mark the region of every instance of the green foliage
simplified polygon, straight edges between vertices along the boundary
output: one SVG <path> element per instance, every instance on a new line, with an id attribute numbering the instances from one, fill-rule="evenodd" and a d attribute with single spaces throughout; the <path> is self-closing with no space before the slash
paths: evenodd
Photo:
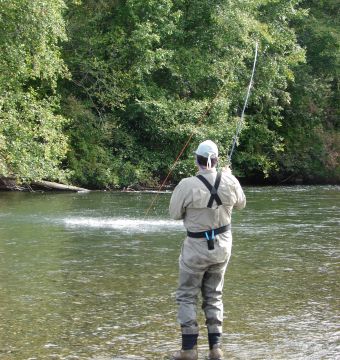
<path id="1" fill-rule="evenodd" d="M 22 180 L 40 179 L 45 178 L 53 179 L 64 178 L 66 173 L 60 169 L 60 163 L 66 154 L 67 146 L 66 138 L 63 132 L 64 118 L 56 114 L 58 109 L 58 98 L 55 94 L 58 77 L 66 75 L 66 69 L 60 55 L 59 42 L 66 39 L 62 14 L 64 7 L 64 2 L 58 0 L 51 2 L 17 0 L 7 1 L 1 0 L 0 5 L 0 26 L 3 31 L 0 40 L 0 176 L 14 176 Z"/>
<path id="2" fill-rule="evenodd" d="M 16 176 L 20 179 L 25 181 L 45 178 L 56 179 L 64 179 L 65 173 L 59 170 L 60 163 L 66 153 L 67 147 L 66 138 L 62 131 L 65 120 L 60 116 L 52 114 L 53 104 L 51 105 L 52 98 L 39 99 L 36 94 L 31 90 L 24 93 L 10 93 L 8 97 L 2 96 L 0 100 L 0 131 L 1 135 L 0 152 L 0 172 L 2 176 Z"/>
<path id="3" fill-rule="evenodd" d="M 0 1 L 0 24 L 2 31 L 0 39 L 1 56 L 0 59 L 0 88 L 8 90 L 32 84 L 55 88 L 57 78 L 61 74 L 65 73 L 65 68 L 62 60 L 60 57 L 60 50 L 58 44 L 61 40 L 66 40 L 64 24 L 62 13 L 65 6 L 63 0 L 57 0 L 50 2 L 23 0 Z"/>
<path id="4" fill-rule="evenodd" d="M 303 59 L 303 51 L 297 44 L 294 32 L 288 23 L 300 14 L 295 8 L 294 2 L 282 3 L 264 1 L 202 1 L 142 0 L 95 2 L 90 0 L 84 1 L 79 5 L 70 4 L 67 16 L 69 41 L 64 47 L 64 58 L 72 74 L 72 84 L 68 84 L 66 96 L 72 95 L 77 97 L 93 115 L 92 123 L 104 130 L 102 135 L 109 147 L 105 146 L 107 159 L 114 158 L 108 183 L 122 185 L 139 183 L 150 184 L 158 177 L 164 178 L 186 140 L 193 134 L 193 140 L 173 172 L 173 180 L 177 181 L 184 175 L 194 172 L 192 149 L 203 139 L 212 138 L 219 144 L 222 155 L 226 156 L 237 123 L 237 119 L 249 80 L 255 40 L 260 42 L 261 60 L 259 64 L 251 111 L 260 114 L 249 119 L 249 124 L 258 123 L 258 127 L 248 126 L 251 141 L 255 140 L 260 128 L 262 145 L 240 153 L 238 163 L 253 163 L 255 167 L 267 172 L 273 167 L 272 153 L 280 150 L 282 141 L 275 131 L 280 124 L 282 104 L 289 97 L 286 92 L 287 80 L 293 76 L 292 68 Z M 83 172 L 71 161 L 71 167 L 77 175 Z M 78 138 L 85 137 L 86 127 L 80 127 Z M 90 165 L 92 156 L 88 152 L 88 161 Z"/>
<path id="5" fill-rule="evenodd" d="M 283 114 L 285 121 L 280 131 L 285 143 L 285 151 L 277 159 L 279 171 L 274 175 L 280 179 L 291 177 L 298 177 L 304 181 L 315 182 L 319 181 L 334 182 L 340 181 L 339 145 L 340 129 L 339 117 L 340 113 L 339 71 L 340 67 L 339 59 L 340 49 L 340 27 L 335 14 L 339 14 L 340 8 L 339 3 L 331 0 L 323 1 L 305 1 L 304 6 L 309 8 L 309 16 L 305 17 L 294 23 L 298 36 L 299 41 L 306 49 L 307 58 L 306 64 L 301 65 L 295 69 L 296 75 L 296 81 L 290 85 L 289 89 L 292 99 L 291 103 L 285 107 Z"/>
<path id="6" fill-rule="evenodd" d="M 154 186 L 164 179 L 181 149 L 192 136 L 191 141 L 171 175 L 174 182 L 195 172 L 192 152 L 200 141 L 209 138 L 218 143 L 222 159 L 226 159 L 237 126 L 250 76 L 255 44 L 259 42 L 259 56 L 253 89 L 233 163 L 235 174 L 249 178 L 269 178 L 281 181 L 287 178 L 302 177 L 306 179 L 339 179 L 338 149 L 339 139 L 339 24 L 335 15 L 340 11 L 336 0 L 315 1 L 291 0 L 203 0 L 199 1 L 179 0 L 58 0 L 54 1 L 0 0 L 0 24 L 3 31 L 0 41 L 0 176 L 15 176 L 24 180 L 44 178 L 60 179 L 70 175 L 73 182 L 93 188 L 111 188 L 143 185 Z"/>
<path id="7" fill-rule="evenodd" d="M 68 97 L 63 104 L 63 110 L 66 115 L 73 120 L 69 123 L 65 130 L 69 140 L 70 147 L 68 153 L 68 167 L 72 168 L 73 174 L 72 178 L 74 183 L 92 188 L 108 188 L 116 185 L 117 181 L 112 171 L 113 158 L 107 150 L 111 145 L 105 130 L 96 121 L 95 115 L 90 111 L 80 102 L 72 97 Z"/>

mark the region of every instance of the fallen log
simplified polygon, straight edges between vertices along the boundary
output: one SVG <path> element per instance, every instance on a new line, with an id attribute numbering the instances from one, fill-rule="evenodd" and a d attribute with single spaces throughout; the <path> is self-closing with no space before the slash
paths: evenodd
<path id="1" fill-rule="evenodd" d="M 35 181 L 31 182 L 31 186 L 45 189 L 50 190 L 66 191 L 81 192 L 90 191 L 87 189 L 75 186 L 62 184 L 54 182 L 46 181 L 42 180 L 40 181 Z"/>
<path id="2" fill-rule="evenodd" d="M 71 185 L 67 185 L 59 183 L 48 181 L 43 180 L 37 181 L 33 181 L 29 183 L 18 183 L 16 178 L 12 177 L 0 177 L 0 190 L 15 191 L 23 191 L 46 190 L 68 191 L 77 192 L 82 192 L 89 191 L 88 189 Z"/>

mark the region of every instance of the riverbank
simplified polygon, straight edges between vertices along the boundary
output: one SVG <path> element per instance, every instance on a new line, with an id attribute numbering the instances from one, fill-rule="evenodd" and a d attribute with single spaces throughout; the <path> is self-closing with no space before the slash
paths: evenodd
<path id="1" fill-rule="evenodd" d="M 45 192 L 51 191 L 62 192 L 75 192 L 98 191 L 109 191 L 132 192 L 149 192 L 172 191 L 176 184 L 169 184 L 161 187 L 161 185 L 152 187 L 140 185 L 138 184 L 125 187 L 95 188 L 86 188 L 71 184 L 65 184 L 43 180 L 26 183 L 19 183 L 13 178 L 0 178 L 0 191 L 7 191 L 30 192 L 40 191 Z M 335 179 L 332 179 L 328 181 L 313 179 L 304 179 L 291 176 L 284 179 L 276 179 L 270 178 L 266 179 L 254 178 L 239 178 L 240 182 L 243 186 L 286 186 L 307 185 L 305 186 L 314 185 L 340 185 L 340 182 Z"/>
<path id="2" fill-rule="evenodd" d="M 126 187 L 104 188 L 91 188 L 91 189 L 69 184 L 65 184 L 43 180 L 39 181 L 35 181 L 27 183 L 20 183 L 13 178 L 0 178 L 0 191 L 34 192 L 54 191 L 67 192 L 78 192 L 101 191 L 109 191 L 132 192 L 155 192 L 171 190 L 176 186 L 174 184 L 162 186 L 160 190 L 160 186 L 150 187 L 138 185 L 130 186 Z"/>
<path id="3" fill-rule="evenodd" d="M 67 191 L 76 192 L 91 191 L 85 188 L 72 185 L 64 184 L 48 181 L 41 180 L 39 181 L 35 181 L 28 183 L 19 183 L 13 178 L 0 178 L 0 191 L 26 191 L 30 192 L 39 191 Z"/>

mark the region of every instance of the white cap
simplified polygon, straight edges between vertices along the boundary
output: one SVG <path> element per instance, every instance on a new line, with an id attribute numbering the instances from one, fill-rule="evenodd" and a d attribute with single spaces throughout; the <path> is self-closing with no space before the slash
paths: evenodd
<path id="1" fill-rule="evenodd" d="M 203 141 L 205 142 L 200 143 L 196 151 L 195 152 L 196 155 L 199 155 L 208 158 L 218 158 L 218 150 L 217 146 L 214 142 L 210 140 Z"/>
<path id="2" fill-rule="evenodd" d="M 217 146 L 214 142 L 210 140 L 207 140 L 201 143 L 200 143 L 196 151 L 195 152 L 196 155 L 202 156 L 208 159 L 207 164 L 207 169 L 211 169 L 212 166 L 211 159 L 218 158 L 218 150 Z"/>

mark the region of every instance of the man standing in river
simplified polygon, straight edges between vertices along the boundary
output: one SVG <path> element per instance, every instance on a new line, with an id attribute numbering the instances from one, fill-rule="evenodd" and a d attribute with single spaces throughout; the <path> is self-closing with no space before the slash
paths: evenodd
<path id="1" fill-rule="evenodd" d="M 172 218 L 177 220 L 182 219 L 187 230 L 187 236 L 183 245 L 179 260 L 179 284 L 176 295 L 178 306 L 178 320 L 181 326 L 182 340 L 182 349 L 173 354 L 172 360 L 198 360 L 197 342 L 199 329 L 197 321 L 197 303 L 199 291 L 203 299 L 202 307 L 204 311 L 208 330 L 209 352 L 208 360 L 221 360 L 223 355 L 220 344 L 222 332 L 223 312 L 222 292 L 225 272 L 231 253 L 232 240 L 231 227 L 231 215 L 233 207 L 240 209 L 245 207 L 246 199 L 238 180 L 232 175 L 230 169 L 225 169 L 221 172 L 217 172 L 216 167 L 218 159 L 218 149 L 215 143 L 210 140 L 206 140 L 199 145 L 195 153 L 198 170 L 197 176 L 182 179 L 175 189 L 171 197 L 169 211 Z"/>

